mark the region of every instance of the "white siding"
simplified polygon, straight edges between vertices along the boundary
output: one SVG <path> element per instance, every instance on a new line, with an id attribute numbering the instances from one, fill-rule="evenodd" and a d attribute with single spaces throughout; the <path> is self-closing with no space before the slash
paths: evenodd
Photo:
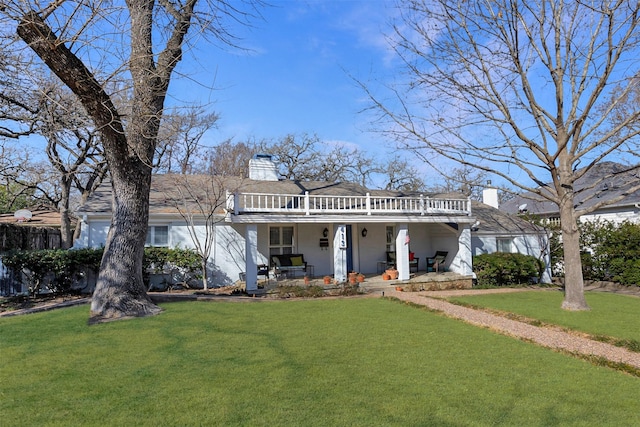
<path id="1" fill-rule="evenodd" d="M 245 230 L 243 226 L 238 230 L 229 225 L 220 225 L 216 227 L 216 236 L 214 251 L 212 255 L 215 260 L 215 270 L 216 284 L 229 284 L 233 283 L 239 279 L 239 273 L 245 271 L 245 241 L 244 234 Z"/>
<path id="2" fill-rule="evenodd" d="M 603 221 L 610 221 L 614 223 L 621 223 L 625 221 L 638 222 L 640 221 L 640 210 L 633 211 L 629 210 L 628 211 L 608 212 L 603 212 L 603 211 L 591 214 L 586 215 L 582 215 L 580 218 L 581 221 L 594 221 L 598 220 Z"/>
<path id="3" fill-rule="evenodd" d="M 527 236 L 512 236 L 513 242 L 514 252 L 534 256 L 540 259 L 544 248 L 547 244 L 544 235 L 540 236 L 531 235 Z M 493 253 L 497 251 L 496 243 L 496 239 L 500 237 L 508 237 L 506 236 L 484 235 L 476 235 L 471 238 L 472 250 L 472 256 L 488 253 Z M 543 259 L 546 267 L 542 279 L 543 283 L 551 283 L 551 278 L 550 261 L 549 254 L 545 253 Z"/>

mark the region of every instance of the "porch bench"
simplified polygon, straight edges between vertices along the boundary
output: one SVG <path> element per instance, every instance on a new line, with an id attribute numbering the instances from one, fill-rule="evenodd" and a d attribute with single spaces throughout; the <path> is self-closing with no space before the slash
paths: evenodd
<path id="1" fill-rule="evenodd" d="M 279 254 L 277 255 L 271 255 L 271 266 L 274 272 L 275 277 L 278 277 L 282 274 L 291 274 L 294 278 L 298 273 L 307 274 L 307 263 L 304 259 L 304 254 Z"/>

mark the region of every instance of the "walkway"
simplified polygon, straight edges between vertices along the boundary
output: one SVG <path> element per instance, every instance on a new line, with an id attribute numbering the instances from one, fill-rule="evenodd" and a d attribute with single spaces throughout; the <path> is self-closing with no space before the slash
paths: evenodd
<path id="1" fill-rule="evenodd" d="M 539 327 L 486 312 L 457 305 L 432 297 L 434 296 L 443 297 L 455 294 L 468 294 L 474 292 L 487 293 L 491 290 L 471 291 L 402 292 L 387 290 L 384 295 L 395 297 L 403 301 L 425 306 L 431 309 L 439 311 L 448 316 L 478 326 L 484 327 L 503 334 L 525 340 L 529 340 L 547 348 L 561 350 L 586 356 L 601 357 L 613 362 L 625 364 L 640 369 L 640 353 L 630 351 L 624 348 L 582 337 L 572 333 L 565 332 L 553 327 Z M 516 292 L 522 290 L 512 289 Z"/>

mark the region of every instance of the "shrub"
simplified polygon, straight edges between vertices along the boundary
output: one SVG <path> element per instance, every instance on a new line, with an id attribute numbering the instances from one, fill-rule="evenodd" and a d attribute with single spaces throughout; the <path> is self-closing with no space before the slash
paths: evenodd
<path id="1" fill-rule="evenodd" d="M 177 248 L 173 249 L 157 247 L 146 247 L 144 251 L 143 266 L 144 271 L 158 272 L 164 270 L 169 266 L 187 270 L 196 271 L 201 268 L 200 261 L 200 256 L 195 250 Z"/>
<path id="2" fill-rule="evenodd" d="M 626 285 L 640 284 L 640 224 L 633 223 L 628 221 L 618 224 L 608 221 L 588 221 L 580 224 L 581 238 L 581 244 L 583 251 L 581 258 L 584 278 L 592 280 L 611 280 Z"/>
<path id="3" fill-rule="evenodd" d="M 532 279 L 536 279 L 540 277 L 543 266 L 539 260 L 533 256 L 514 253 L 507 253 L 498 252 L 494 253 L 478 255 L 473 258 L 473 269 L 476 275 L 479 286 L 504 286 L 530 283 Z"/>
<path id="4" fill-rule="evenodd" d="M 88 271 L 98 272 L 104 249 L 99 249 L 59 250 L 26 250 L 12 251 L 2 256 L 2 262 L 4 266 L 13 271 L 20 280 L 25 280 L 31 294 L 36 294 L 46 287 L 49 291 L 59 294 L 69 293 L 80 277 Z M 152 248 L 145 248 L 143 263 L 143 270 L 148 280 L 148 273 L 171 266 L 186 271 L 199 271 L 200 265 L 200 257 L 195 251 L 184 249 Z"/>
<path id="5" fill-rule="evenodd" d="M 38 294 L 43 286 L 57 294 L 69 293 L 77 279 L 88 270 L 98 272 L 103 250 L 87 249 L 69 251 L 57 249 L 59 250 L 34 250 L 12 251 L 2 256 L 3 264 L 25 280 L 31 294 Z"/>
<path id="6" fill-rule="evenodd" d="M 357 283 L 353 284 L 349 283 L 344 283 L 341 287 L 339 293 L 339 295 L 346 296 L 351 296 L 356 295 L 360 293 L 359 284 Z"/>
<path id="7" fill-rule="evenodd" d="M 320 297 L 324 296 L 324 287 L 315 285 L 311 286 L 287 285 L 278 285 L 275 290 L 276 295 L 281 298 L 299 297 L 312 298 Z"/>

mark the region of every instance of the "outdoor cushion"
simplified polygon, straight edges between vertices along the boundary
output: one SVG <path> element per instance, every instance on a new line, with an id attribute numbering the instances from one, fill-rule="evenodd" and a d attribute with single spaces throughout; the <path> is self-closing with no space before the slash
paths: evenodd
<path id="1" fill-rule="evenodd" d="M 277 268 L 285 270 L 290 269 L 306 269 L 306 263 L 304 260 L 304 254 L 279 254 L 277 255 L 271 255 L 272 265 Z"/>

